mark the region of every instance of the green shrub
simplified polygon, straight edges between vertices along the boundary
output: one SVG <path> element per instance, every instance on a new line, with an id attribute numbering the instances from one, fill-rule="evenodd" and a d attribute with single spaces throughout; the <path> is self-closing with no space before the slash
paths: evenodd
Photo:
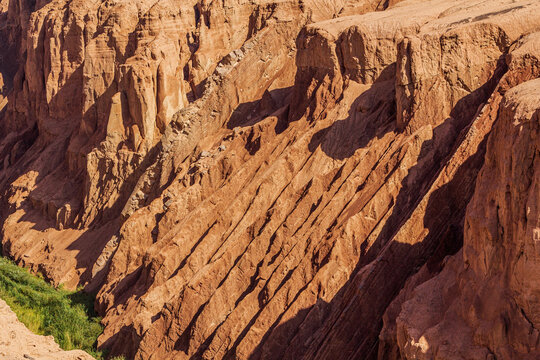
<path id="1" fill-rule="evenodd" d="M 81 291 L 67 291 L 61 287 L 56 289 L 47 283 L 41 278 L 31 274 L 25 269 L 19 267 L 7 259 L 0 257 L 0 298 L 4 300 L 16 314 L 19 320 L 35 333 L 42 335 L 52 335 L 63 350 L 82 349 L 98 359 L 104 358 L 102 352 L 96 350 L 96 342 L 103 329 L 93 307 L 94 299 L 89 295 Z"/>

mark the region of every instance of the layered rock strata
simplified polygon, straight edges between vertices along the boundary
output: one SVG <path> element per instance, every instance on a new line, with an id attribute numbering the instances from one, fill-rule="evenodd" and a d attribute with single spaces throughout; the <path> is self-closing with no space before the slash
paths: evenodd
<path id="1" fill-rule="evenodd" d="M 534 80 L 539 77 L 537 35 L 540 30 L 540 4 L 534 0 L 467 1 L 463 0 L 349 1 L 222 1 L 96 2 L 59 0 L 48 3 L 11 2 L 0 18 L 0 30 L 10 32 L 0 45 L 19 54 L 16 60 L 0 62 L 5 84 L 0 132 L 2 245 L 5 253 L 55 282 L 97 291 L 97 306 L 106 327 L 98 345 L 134 359 L 336 359 L 461 358 L 492 355 L 502 359 L 535 352 L 537 286 L 531 273 L 535 265 L 533 253 L 520 261 L 520 249 L 534 249 L 534 229 L 535 212 L 534 164 Z M 521 322 L 505 333 L 487 326 L 501 308 L 509 319 L 519 319 L 518 307 L 531 325 Z M 489 247 L 484 243 L 493 217 L 480 218 L 499 205 L 501 228 L 518 227 L 510 233 L 492 233 Z M 492 306 L 487 283 L 495 284 L 510 299 Z M 446 313 L 456 314 L 462 328 L 443 322 Z M 530 221 L 518 226 L 526 200 Z M 493 181 L 491 173 L 504 175 L 500 183 Z M 475 307 L 463 306 L 476 295 Z M 502 151 L 514 141 L 513 153 Z M 521 272 L 510 270 L 514 260 Z"/>
<path id="2" fill-rule="evenodd" d="M 514 359 L 537 359 L 540 355 L 539 343 L 540 339 L 538 319 L 539 289 L 537 276 L 539 269 L 538 250 L 538 231 L 539 221 L 537 207 L 540 194 L 538 187 L 538 160 L 539 148 L 538 133 L 540 105 L 539 80 L 531 80 L 510 89 L 503 85 L 504 96 L 498 95 L 494 107 L 498 112 L 497 122 L 488 140 L 486 161 L 477 181 L 475 194 L 467 207 L 463 250 L 453 257 L 446 259 L 443 271 L 428 281 L 423 280 L 407 298 L 397 319 L 397 342 L 405 358 L 431 359 L 491 358 Z M 539 77 L 540 33 L 524 38 L 522 45 L 528 50 L 535 49 L 534 55 L 516 48 L 511 59 L 511 66 L 526 64 L 537 73 L 532 77 Z"/>

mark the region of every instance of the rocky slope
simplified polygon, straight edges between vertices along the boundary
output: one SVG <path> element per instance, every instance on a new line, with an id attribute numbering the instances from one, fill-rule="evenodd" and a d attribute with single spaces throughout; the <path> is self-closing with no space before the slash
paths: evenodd
<path id="1" fill-rule="evenodd" d="M 531 80 L 508 90 L 500 103 L 498 121 L 488 141 L 488 155 L 484 166 L 478 177 L 475 194 L 468 207 L 465 223 L 465 240 L 463 250 L 448 260 L 442 272 L 414 290 L 398 318 L 397 339 L 407 358 L 429 359 L 434 358 L 454 359 L 467 358 L 506 358 L 535 359 L 540 356 L 538 321 L 539 288 L 537 276 L 540 264 L 538 257 L 538 230 L 539 220 L 537 208 L 540 195 L 538 188 L 539 172 L 538 156 L 540 143 L 538 137 L 540 94 L 540 80 Z M 540 37 L 535 38 L 536 49 L 540 49 Z M 511 150 L 504 144 L 512 144 Z"/>
<path id="2" fill-rule="evenodd" d="M 2 0 L 0 19 L 0 70 L 3 86 L 0 95 L 0 218 L 3 252 L 54 282 L 98 292 L 97 305 L 106 327 L 99 346 L 135 359 L 389 359 L 534 358 L 538 356 L 538 217 L 537 204 L 538 102 L 540 3 L 534 0 L 277 1 L 123 1 L 56 0 L 49 2 Z"/>
<path id="3" fill-rule="evenodd" d="M 44 337 L 34 334 L 20 322 L 18 321 L 16 316 L 2 299 L 0 299 L 0 322 L 2 325 L 0 328 L 0 355 L 2 359 L 7 360 L 35 359 L 46 360 L 91 360 L 94 358 L 85 352 L 79 350 L 65 351 L 61 350 L 59 345 L 55 343 L 53 336 Z"/>

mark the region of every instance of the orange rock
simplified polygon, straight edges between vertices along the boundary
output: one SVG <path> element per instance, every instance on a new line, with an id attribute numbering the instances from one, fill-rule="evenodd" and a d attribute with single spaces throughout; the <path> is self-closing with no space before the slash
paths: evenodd
<path id="1" fill-rule="evenodd" d="M 0 18 L 0 53 L 14 52 L 16 60 L 0 60 L 5 108 L 0 110 L 0 218 L 3 252 L 54 282 L 95 292 L 105 328 L 98 346 L 134 359 L 243 359 L 458 358 L 535 356 L 537 296 L 533 250 L 521 260 L 518 249 L 533 249 L 534 227 L 521 229 L 523 219 L 538 215 L 533 204 L 523 216 L 526 200 L 537 195 L 524 185 L 533 173 L 534 131 L 534 88 L 540 73 L 536 32 L 540 30 L 540 4 L 534 0 L 513 0 L 297 1 L 138 1 L 97 2 L 56 0 L 50 3 L 12 2 Z M 504 307 L 509 319 L 530 319 L 532 328 L 519 323 L 504 336 L 493 317 Z M 490 235 L 493 207 L 498 206 L 510 233 Z M 488 284 L 496 284 L 511 302 L 495 301 Z M 523 124 L 524 131 L 513 133 L 502 124 Z M 508 184 L 511 204 L 498 195 Z M 453 314 L 457 322 L 445 324 L 443 314 Z M 487 275 L 486 263 L 499 274 Z"/>
<path id="2" fill-rule="evenodd" d="M 540 292 L 537 276 L 539 266 L 536 235 L 539 220 L 536 205 L 539 199 L 538 182 L 538 163 L 535 156 L 539 149 L 538 132 L 540 102 L 538 98 L 539 80 L 526 80 L 539 77 L 538 59 L 540 59 L 540 33 L 522 38 L 508 57 L 509 69 L 500 90 L 504 95 L 495 95 L 496 124 L 489 137 L 485 163 L 478 177 L 475 193 L 467 208 L 463 250 L 449 260 L 441 274 L 417 287 L 408 297 L 397 320 L 397 338 L 400 347 L 407 358 L 415 357 L 420 359 L 499 358 L 537 359 L 539 355 L 538 306 Z M 512 88 L 521 81 L 525 82 Z"/>

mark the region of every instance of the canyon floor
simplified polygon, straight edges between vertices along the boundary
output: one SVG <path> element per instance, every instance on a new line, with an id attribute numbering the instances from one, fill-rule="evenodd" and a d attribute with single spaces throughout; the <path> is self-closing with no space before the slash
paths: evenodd
<path id="1" fill-rule="evenodd" d="M 29 0 L 0 0 L 0 237 L 3 254 L 55 284 L 96 294 L 96 309 L 103 318 L 104 331 L 98 340 L 98 347 L 134 360 L 199 359 L 377 359 L 382 360 L 539 359 L 540 353 L 540 1 L 536 0 Z"/>
<path id="2" fill-rule="evenodd" d="M 82 351 L 77 350 L 67 351 L 63 351 L 51 336 L 43 336 L 35 335 L 22 324 L 4 301 L 0 299 L 0 330 L 0 358 L 4 360 L 22 360 L 26 359 L 45 360 L 91 360 L 94 358 Z"/>

